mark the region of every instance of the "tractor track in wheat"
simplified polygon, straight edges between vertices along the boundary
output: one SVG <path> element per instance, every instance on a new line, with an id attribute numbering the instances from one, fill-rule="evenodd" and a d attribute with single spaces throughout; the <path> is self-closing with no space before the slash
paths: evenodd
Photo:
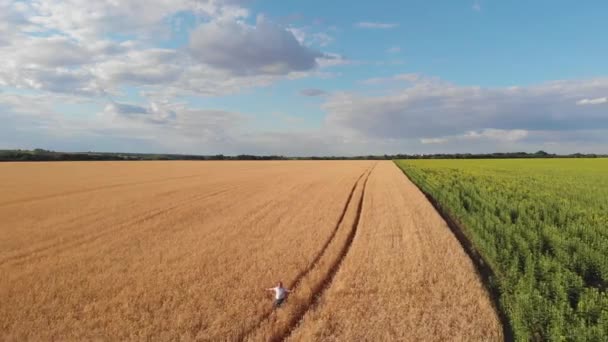
<path id="1" fill-rule="evenodd" d="M 326 251 L 331 242 L 333 241 L 343 221 L 351 202 L 356 189 L 361 180 L 367 173 L 368 177 L 371 169 L 366 170 L 357 178 L 352 187 L 345 202 L 337 222 L 329 236 L 309 265 L 297 275 L 292 282 L 289 287 L 293 289 L 297 288 L 305 277 L 317 264 Z M 249 329 L 243 333 L 240 339 L 242 340 L 246 340 L 265 322 L 270 318 L 274 311 L 272 308 L 262 315 L 258 322 Z"/>
<path id="2" fill-rule="evenodd" d="M 273 328 L 272 336 L 264 336 L 264 338 L 273 341 L 283 341 L 295 329 L 300 321 L 322 296 L 324 291 L 329 287 L 333 278 L 338 271 L 343 260 L 346 256 L 355 236 L 359 220 L 363 206 L 363 201 L 367 182 L 375 166 L 375 164 L 361 174 L 353 185 L 339 218 L 332 232 L 316 256 L 308 266 L 291 282 L 289 287 L 295 291 L 298 291 L 298 287 L 304 282 L 312 271 L 317 269 L 320 262 L 323 257 L 330 258 L 333 256 L 328 255 L 328 249 L 331 243 L 341 243 L 335 241 L 339 231 L 348 229 L 347 236 L 337 255 L 324 275 L 320 282 L 311 285 L 313 293 L 308 302 L 294 309 L 289 318 L 286 326 L 280 326 Z M 243 334 L 242 340 L 257 340 L 261 338 L 255 334 L 262 326 L 271 322 L 276 311 L 273 309 L 265 313 L 256 325 Z M 349 228 L 344 226 L 344 219 L 352 205 L 356 205 L 355 219 Z M 361 194 L 356 204 L 353 203 L 353 198 L 359 187 Z"/>
<path id="3" fill-rule="evenodd" d="M 297 327 L 307 312 L 314 308 L 319 303 L 325 292 L 331 285 L 334 278 L 338 272 L 352 245 L 354 239 L 357 233 L 363 207 L 367 182 L 375 166 L 375 164 L 367 174 L 362 186 L 361 195 L 357 205 L 356 213 L 354 222 L 351 227 L 349 234 L 335 264 L 333 264 L 328 273 L 319 286 L 313 297 L 312 302 L 303 310 L 293 317 L 288 328 L 278 335 L 272 338 L 272 342 L 285 341 Z"/>

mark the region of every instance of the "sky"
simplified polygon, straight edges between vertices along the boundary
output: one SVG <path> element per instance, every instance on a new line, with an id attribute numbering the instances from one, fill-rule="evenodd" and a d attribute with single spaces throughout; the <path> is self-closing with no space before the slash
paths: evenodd
<path id="1" fill-rule="evenodd" d="M 602 0 L 581 2 L 557 0 L 344 1 L 226 0 L 38 0 L 26 1 L 0 0 L 0 149 L 41 148 L 62 151 L 86 151 L 205 154 L 245 154 L 305 156 L 417 153 L 477 153 L 543 150 L 554 153 L 608 153 L 608 2 Z"/>

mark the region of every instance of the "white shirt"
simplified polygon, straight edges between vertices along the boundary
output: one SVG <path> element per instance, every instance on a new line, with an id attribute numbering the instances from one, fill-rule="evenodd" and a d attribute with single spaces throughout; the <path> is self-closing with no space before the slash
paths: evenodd
<path id="1" fill-rule="evenodd" d="M 287 292 L 285 288 L 277 286 L 277 287 L 272 288 L 275 292 L 275 299 L 279 300 L 285 298 Z"/>

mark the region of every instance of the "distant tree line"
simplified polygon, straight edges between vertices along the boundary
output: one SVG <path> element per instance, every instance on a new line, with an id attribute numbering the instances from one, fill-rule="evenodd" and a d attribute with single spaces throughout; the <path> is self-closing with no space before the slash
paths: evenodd
<path id="1" fill-rule="evenodd" d="M 280 156 L 264 156 L 248 155 L 226 156 L 221 154 L 215 155 L 198 155 L 176 154 L 162 154 L 130 153 L 98 152 L 59 152 L 41 149 L 27 150 L 0 150 L 0 161 L 113 161 L 136 160 L 286 160 L 291 158 Z"/>
<path id="2" fill-rule="evenodd" d="M 513 158 L 593 158 L 608 157 L 606 154 L 584 154 L 578 153 L 566 155 L 551 154 L 544 151 L 540 151 L 533 153 L 520 152 L 477 154 L 466 153 L 446 154 L 409 154 L 348 156 L 323 156 L 287 157 L 279 155 L 269 155 L 263 156 L 242 154 L 233 156 L 229 156 L 221 154 L 213 155 L 156 154 L 136 153 L 90 152 L 59 152 L 41 149 L 27 150 L 0 150 L 0 161 L 113 161 L 136 160 L 382 160 L 405 159 L 490 159 Z"/>

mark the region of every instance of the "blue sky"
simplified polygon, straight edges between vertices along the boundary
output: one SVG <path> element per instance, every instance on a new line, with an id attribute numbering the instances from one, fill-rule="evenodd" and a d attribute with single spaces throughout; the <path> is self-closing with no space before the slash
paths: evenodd
<path id="1" fill-rule="evenodd" d="M 0 148 L 43 148 L 71 151 L 85 150 L 143 152 L 312 155 L 355 154 L 524 151 L 547 150 L 553 152 L 608 152 L 608 48 L 606 44 L 608 3 L 601 1 L 574 2 L 570 1 L 342 1 L 184 0 L 121 1 L 51 0 L 22 1 L 0 0 L 0 113 Z"/>

